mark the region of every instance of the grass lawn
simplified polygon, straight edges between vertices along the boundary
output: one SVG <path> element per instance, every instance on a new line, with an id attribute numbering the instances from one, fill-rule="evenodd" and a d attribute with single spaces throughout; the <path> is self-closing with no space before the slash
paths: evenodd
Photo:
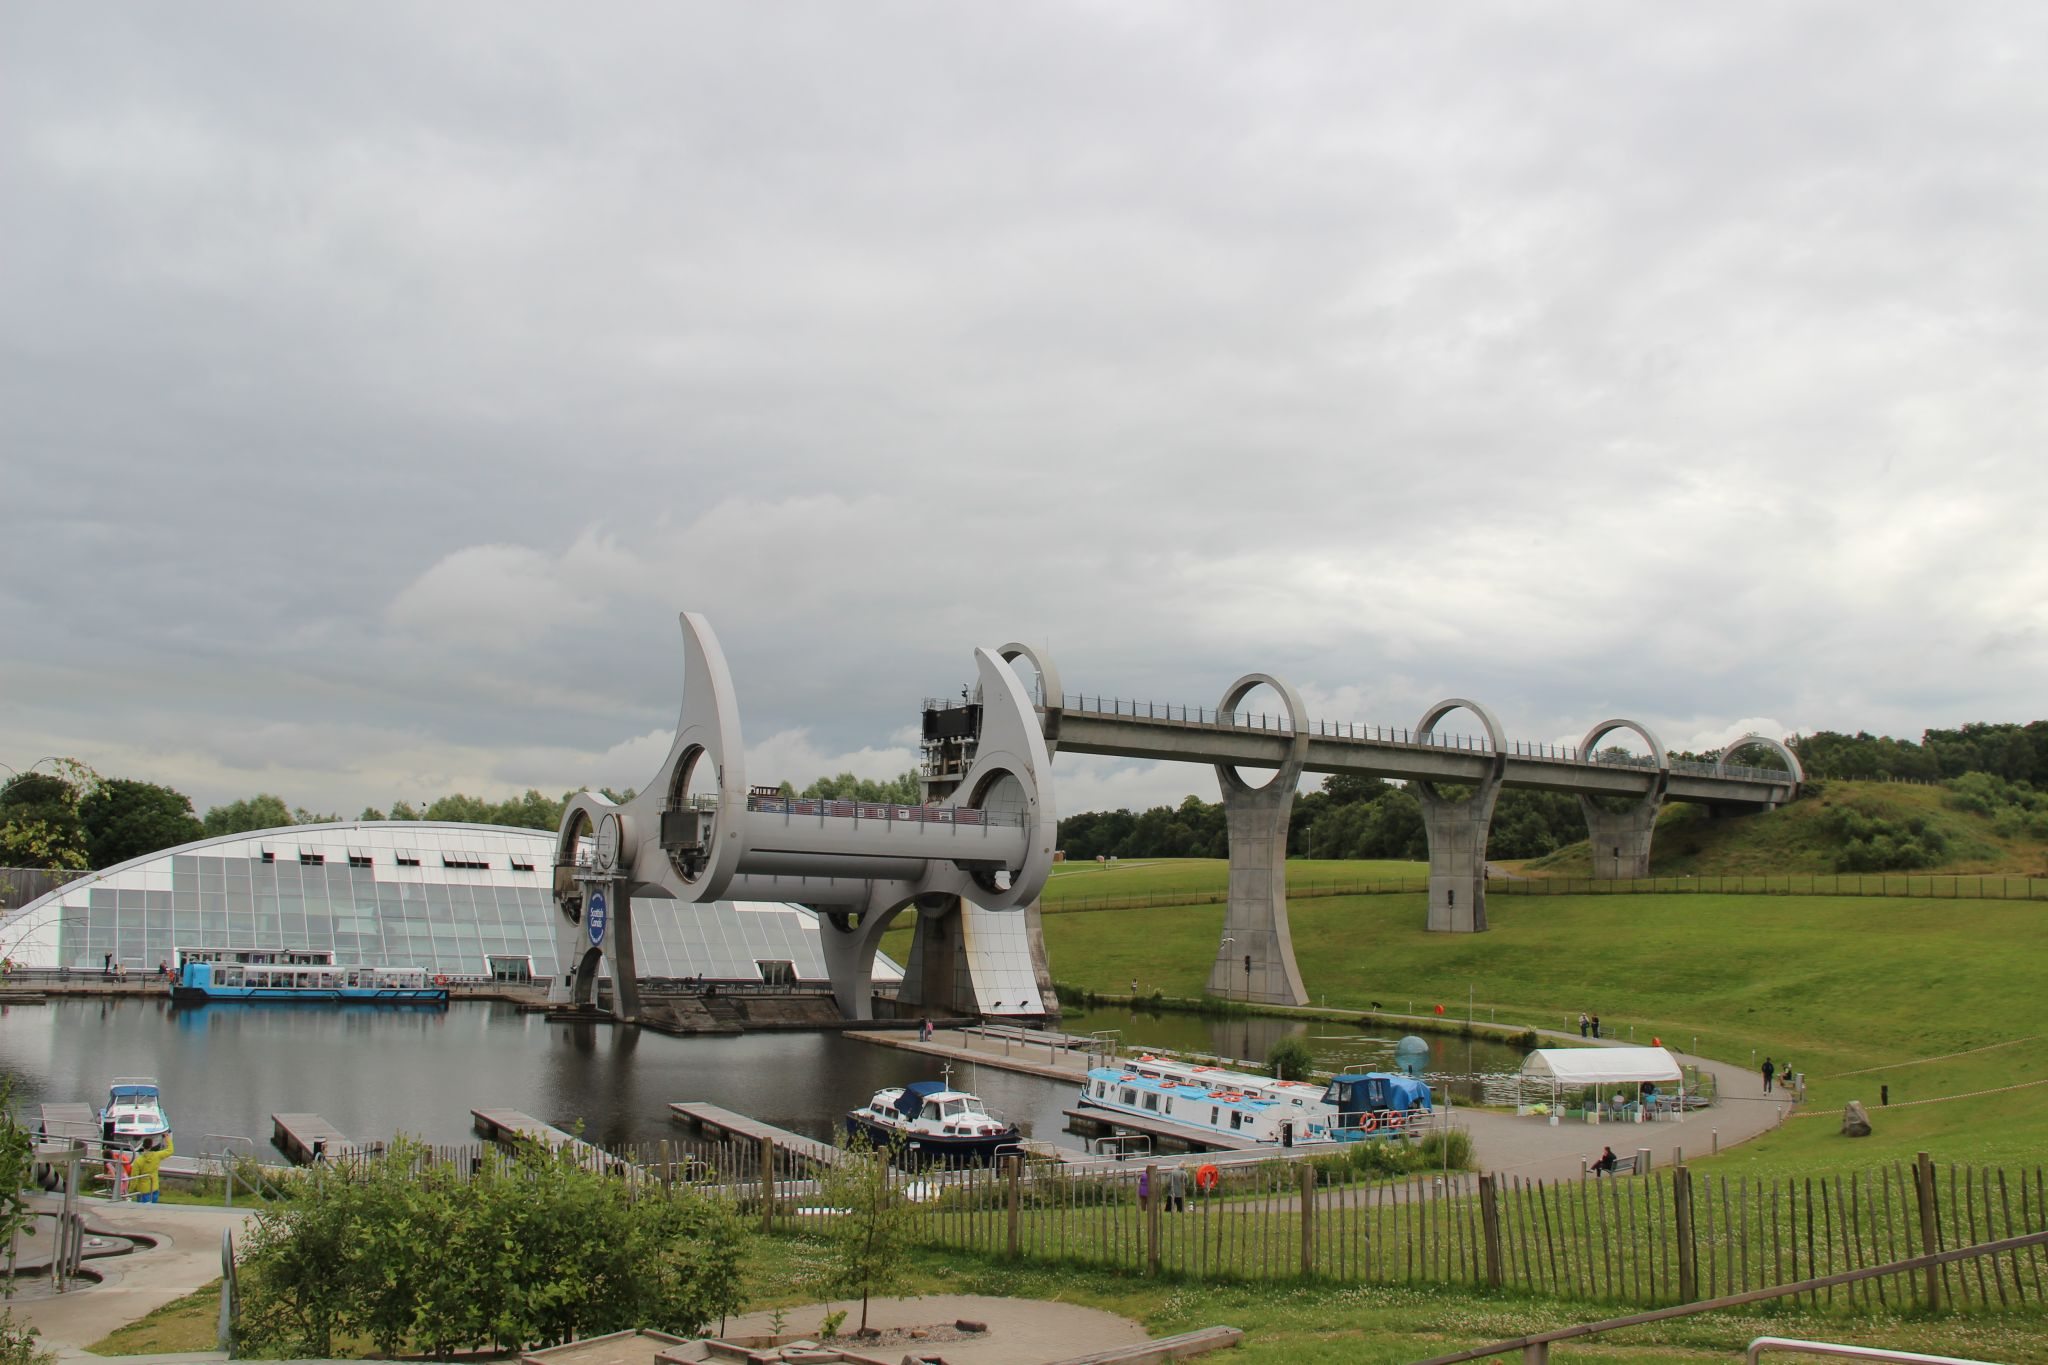
<path id="1" fill-rule="evenodd" d="M 2039 929 L 2044 907 L 2026 902 L 1718 895 L 1491 897 L 1491 932 L 1481 935 L 1428 934 L 1420 894 L 1299 899 L 1289 907 L 1293 936 L 1308 992 L 1319 1003 L 1362 1008 L 1375 998 L 1396 1009 L 1458 1008 L 1471 988 L 1481 1009 L 1507 1022 L 1569 1028 L 1580 1009 L 1600 1013 L 1611 1037 L 1652 1038 L 1731 1062 L 1768 1054 L 1809 1074 L 1809 1111 L 1837 1114 L 1846 1099 L 1862 1099 L 1873 1113 L 1878 1133 L 1849 1147 L 1826 1118 L 1802 1119 L 1721 1159 L 1778 1170 L 1811 1169 L 1814 1160 L 1875 1162 L 1929 1148 L 1941 1159 L 2014 1164 L 2039 1160 L 2039 1126 L 2048 1115 L 2048 1084 L 1879 1112 L 1879 1084 L 1889 1084 L 1893 1106 L 2048 1079 L 2048 1010 L 2038 993 L 2048 954 Z M 1199 997 L 1222 923 L 1223 906 L 1211 904 L 1047 916 L 1047 947 L 1058 977 L 1113 995 L 1137 976 L 1172 996 Z"/>
<path id="2" fill-rule="evenodd" d="M 1594 1320 L 1604 1312 L 1598 1306 L 1535 1297 L 1382 1285 L 1208 1285 L 1069 1268 L 1010 1264 L 998 1259 L 952 1252 L 913 1252 L 903 1292 L 913 1294 L 983 1294 L 1073 1302 L 1123 1314 L 1160 1336 L 1225 1323 L 1249 1334 L 1232 1362 L 1301 1362 L 1308 1365 L 1387 1365 L 1535 1331 Z M 1760 1334 L 1786 1335 L 2033 1365 L 2048 1365 L 2048 1319 L 2033 1309 L 1944 1320 L 1844 1317 L 1790 1309 L 1717 1314 L 1619 1333 L 1594 1346 L 1557 1348 L 1555 1360 L 1597 1360 L 1615 1365 L 1723 1365 Z M 212 1349 L 218 1301 L 216 1285 L 168 1306 L 90 1346 L 97 1355 L 120 1355 Z M 752 1238 L 745 1278 L 749 1309 L 812 1303 L 819 1298 L 806 1282 L 826 1260 L 823 1246 L 806 1238 Z"/>
<path id="3" fill-rule="evenodd" d="M 1493 1295 L 1415 1287 L 1367 1285 L 1211 1285 L 1006 1262 L 958 1253 L 921 1252 L 913 1255 L 907 1292 L 986 1294 L 1059 1300 L 1106 1309 L 1139 1320 L 1156 1336 L 1221 1324 L 1243 1328 L 1249 1335 L 1231 1362 L 1304 1362 L 1308 1365 L 1391 1365 L 1537 1330 L 1595 1320 L 1604 1314 L 1598 1306 L 1516 1295 Z M 1766 1333 L 2015 1362 L 2048 1362 L 2048 1318 L 2034 1311 L 1947 1321 L 1846 1318 L 1786 1309 L 1717 1315 L 1623 1332 L 1591 1346 L 1557 1348 L 1552 1358 L 1641 1365 L 1738 1360 L 1749 1341 Z M 798 1238 L 775 1238 L 758 1246 L 747 1282 L 756 1308 L 817 1301 L 802 1280 L 824 1258 L 820 1246 Z"/>
<path id="4" fill-rule="evenodd" d="M 209 1351 L 216 1351 L 220 1285 L 217 1280 L 209 1286 L 155 1310 L 133 1324 L 113 1331 L 85 1349 L 100 1355 L 129 1355 Z"/>
<path id="5" fill-rule="evenodd" d="M 1175 895 L 1221 895 L 1227 891 L 1227 860 L 1220 859 L 1137 860 L 1101 865 L 1093 863 L 1061 864 L 1054 868 L 1041 902 L 1048 913 L 1079 902 L 1107 899 L 1124 900 Z M 1320 887 L 1427 878 L 1427 863 L 1383 860 L 1315 860 L 1294 858 L 1286 863 L 1289 886 L 1298 891 Z"/>

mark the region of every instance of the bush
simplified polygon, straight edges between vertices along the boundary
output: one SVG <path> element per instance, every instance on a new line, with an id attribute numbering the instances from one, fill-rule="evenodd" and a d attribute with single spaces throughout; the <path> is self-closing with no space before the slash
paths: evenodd
<path id="1" fill-rule="evenodd" d="M 11 1308 L 0 1312 L 0 1365 L 52 1365 L 56 1360 L 56 1353 L 36 1346 L 41 1333 L 33 1325 L 17 1324 L 13 1318 Z"/>
<path id="2" fill-rule="evenodd" d="M 1912 816 L 1902 825 L 1851 806 L 1832 807 L 1820 822 L 1822 830 L 1841 842 L 1834 863 L 1837 872 L 1878 872 L 1926 867 L 1938 863 L 1948 847 L 1944 834 L 1920 816 Z"/>
<path id="3" fill-rule="evenodd" d="M 387 1357 L 409 1347 L 437 1354 L 487 1345 L 502 1350 L 644 1326 L 690 1335 L 737 1306 L 742 1233 L 733 1212 L 686 1189 L 636 1183 L 580 1167 L 571 1151 L 552 1154 L 529 1142 L 508 1162 L 490 1161 L 468 1178 L 450 1164 L 432 1162 L 418 1143 L 401 1139 L 384 1158 L 308 1182 L 292 1197 L 260 1210 L 246 1245 L 241 1347 L 329 1358 L 339 1336 L 362 1335 Z"/>
<path id="4" fill-rule="evenodd" d="M 1274 1077 L 1284 1080 L 1305 1080 L 1312 1074 L 1314 1058 L 1305 1041 L 1297 1037 L 1288 1036 L 1280 1039 L 1269 1052 L 1268 1061 L 1269 1070 Z"/>

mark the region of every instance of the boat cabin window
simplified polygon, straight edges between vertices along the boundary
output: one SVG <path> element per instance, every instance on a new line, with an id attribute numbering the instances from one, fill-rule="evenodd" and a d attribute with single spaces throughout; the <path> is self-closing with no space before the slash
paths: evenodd
<path id="1" fill-rule="evenodd" d="M 1136 1091 L 1130 1088 L 1124 1088 L 1121 1093 L 1121 1102 L 1126 1105 L 1134 1105 L 1136 1102 Z"/>
<path id="2" fill-rule="evenodd" d="M 1212 1105 L 1209 1123 L 1214 1127 L 1220 1123 L 1220 1111 L 1218 1107 Z"/>
<path id="3" fill-rule="evenodd" d="M 946 1117 L 955 1117 L 964 1113 L 967 1108 L 965 1101 L 958 1099 L 946 1100 L 944 1112 Z"/>
<path id="4" fill-rule="evenodd" d="M 1155 1111 L 1159 1109 L 1159 1095 L 1155 1092 L 1147 1092 L 1144 1097 L 1144 1108 Z"/>
<path id="5" fill-rule="evenodd" d="M 1233 1108 L 1230 1118 L 1230 1127 L 1234 1130 L 1240 1128 L 1242 1124 L 1243 1115 L 1241 1111 Z"/>
<path id="6" fill-rule="evenodd" d="M 1102 1098 L 1106 1097 L 1107 1086 L 1105 1081 L 1096 1081 L 1094 1089 L 1097 1098 Z"/>

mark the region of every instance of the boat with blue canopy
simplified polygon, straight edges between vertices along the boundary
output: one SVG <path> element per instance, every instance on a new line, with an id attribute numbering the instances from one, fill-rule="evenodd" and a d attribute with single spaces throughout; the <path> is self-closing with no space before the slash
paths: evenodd
<path id="1" fill-rule="evenodd" d="M 1166 1126 L 1253 1143 L 1280 1146 L 1406 1137 L 1418 1134 L 1434 1111 L 1427 1084 L 1418 1079 L 1386 1073 L 1351 1073 L 1335 1077 L 1328 1085 L 1291 1081 L 1146 1054 L 1114 1065 L 1090 1069 L 1081 1093 L 1081 1106 L 1142 1120 L 1147 1128 Z"/>
<path id="2" fill-rule="evenodd" d="M 877 1149 L 892 1151 L 903 1164 L 960 1166 L 986 1164 L 1003 1155 L 1021 1151 L 1023 1136 L 1017 1125 L 989 1111 L 978 1096 L 953 1089 L 948 1081 L 921 1081 L 877 1091 L 867 1104 L 848 1113 L 844 1122 L 849 1135 L 870 1141 Z"/>

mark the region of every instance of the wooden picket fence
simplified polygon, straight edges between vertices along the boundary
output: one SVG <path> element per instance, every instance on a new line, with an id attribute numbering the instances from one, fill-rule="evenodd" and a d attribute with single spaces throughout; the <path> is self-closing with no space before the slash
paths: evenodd
<path id="1" fill-rule="evenodd" d="M 996 1167 L 893 1174 L 912 1209 L 913 1238 L 919 1245 L 977 1255 L 1216 1281 L 1444 1284 L 1518 1289 L 1563 1299 L 1659 1307 L 1815 1279 L 2048 1229 L 2048 1190 L 2042 1171 L 1935 1164 L 1923 1153 L 1918 1160 L 1840 1174 L 1779 1179 L 1720 1175 L 1679 1165 L 1638 1175 L 1552 1180 L 1453 1171 L 1389 1181 L 1348 1181 L 1300 1160 L 1220 1167 L 1214 1188 L 1199 1189 L 1191 1169 L 1179 1203 L 1169 1198 L 1169 1167 L 1136 1163 L 1076 1166 L 1011 1159 Z M 733 1204 L 764 1232 L 803 1230 L 842 1215 L 823 1201 L 816 1146 L 799 1152 L 764 1141 L 683 1140 L 579 1155 L 646 1190 L 682 1186 Z M 1877 1313 L 1920 1307 L 2003 1308 L 2048 1302 L 2040 1246 L 1811 1293 L 1811 1305 Z M 431 1148 L 427 1158 L 471 1171 L 508 1159 L 499 1147 Z"/>

